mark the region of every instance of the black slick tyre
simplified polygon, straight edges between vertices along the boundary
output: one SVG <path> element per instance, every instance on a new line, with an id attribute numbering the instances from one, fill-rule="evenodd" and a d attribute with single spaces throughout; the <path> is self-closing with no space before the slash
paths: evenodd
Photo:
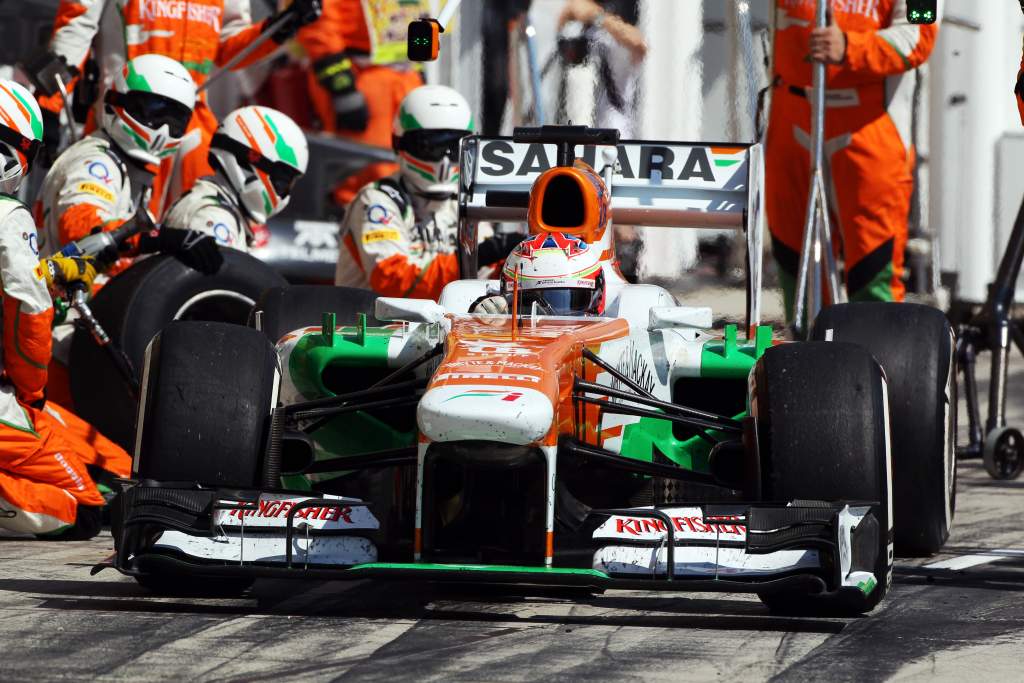
<path id="1" fill-rule="evenodd" d="M 228 488 L 249 489 L 259 488 L 263 479 L 262 469 L 270 426 L 270 418 L 277 401 L 280 377 L 275 350 L 265 337 L 251 328 L 226 323 L 179 321 L 172 323 L 156 336 L 148 349 L 139 412 L 133 472 L 134 478 Z"/>
<path id="2" fill-rule="evenodd" d="M 874 608 L 886 594 L 892 571 L 891 479 L 886 413 L 886 390 L 884 377 L 876 361 L 863 349 L 853 344 L 809 342 L 779 345 L 768 350 L 755 366 L 751 402 L 761 471 L 762 499 L 782 503 L 795 501 L 852 502 L 872 501 L 871 512 L 878 524 L 868 537 L 874 545 L 874 566 L 862 568 L 873 573 L 878 583 L 866 594 L 856 587 L 842 587 L 834 592 L 814 595 L 792 592 L 758 594 L 773 611 L 826 614 L 864 613 Z"/>
<path id="3" fill-rule="evenodd" d="M 267 264 L 247 254 L 231 249 L 221 249 L 225 261 L 216 273 L 208 276 L 187 266 L 172 256 L 156 255 L 143 259 L 115 277 L 98 292 L 90 304 L 94 314 L 113 341 L 123 349 L 140 379 L 145 351 L 151 339 L 173 320 L 207 320 L 245 325 L 252 305 L 266 289 L 285 285 L 284 279 Z M 137 402 L 105 350 L 98 346 L 86 330 L 76 330 L 70 352 L 71 390 L 76 412 L 106 436 L 128 450 L 132 447 Z"/>
<path id="4" fill-rule="evenodd" d="M 884 369 L 888 385 L 893 459 L 895 551 L 900 556 L 929 556 L 939 551 L 948 538 L 955 511 L 956 495 L 956 465 L 955 446 L 957 411 L 955 348 L 953 331 L 945 315 L 936 308 L 916 304 L 879 302 L 840 304 L 823 309 L 814 323 L 811 339 L 855 343 L 868 350 Z"/>
<path id="5" fill-rule="evenodd" d="M 367 314 L 367 325 L 381 325 L 374 316 L 375 302 L 378 296 L 374 291 L 364 289 L 336 286 L 312 285 L 293 285 L 271 288 L 265 291 L 253 307 L 248 324 L 255 326 L 256 311 L 261 311 L 261 330 L 275 344 L 283 335 L 300 328 L 321 325 L 323 313 L 335 313 L 337 325 L 353 325 L 360 313 Z"/>

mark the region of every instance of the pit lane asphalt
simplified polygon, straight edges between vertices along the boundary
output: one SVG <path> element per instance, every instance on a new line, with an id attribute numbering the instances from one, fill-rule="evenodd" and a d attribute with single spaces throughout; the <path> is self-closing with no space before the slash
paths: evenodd
<path id="1" fill-rule="evenodd" d="M 0 680 L 283 680 L 440 680 L 495 681 L 548 680 L 718 680 L 843 681 L 964 679 L 976 674 L 988 681 L 1024 680 L 1024 531 L 1024 480 L 996 483 L 975 460 L 961 464 L 957 515 L 953 534 L 943 554 L 923 560 L 897 561 L 893 588 L 882 606 L 866 617 L 852 619 L 776 617 L 749 596 L 700 594 L 687 595 L 611 591 L 599 596 L 568 596 L 557 592 L 438 587 L 423 584 L 259 581 L 249 596 L 230 600 L 152 598 L 132 580 L 108 570 L 90 578 L 89 568 L 113 550 L 108 533 L 90 542 L 54 543 L 0 538 Z M 1010 424 L 1024 425 L 1024 364 L 1017 360 L 1011 380 Z M 974 565 L 960 570 L 929 566 L 949 560 Z"/>

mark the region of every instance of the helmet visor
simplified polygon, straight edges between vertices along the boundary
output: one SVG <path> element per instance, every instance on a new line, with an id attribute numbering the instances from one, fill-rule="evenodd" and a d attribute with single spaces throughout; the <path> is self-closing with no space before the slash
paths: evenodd
<path id="1" fill-rule="evenodd" d="M 459 141 L 470 133 L 466 130 L 438 130 L 422 129 L 407 132 L 398 139 L 397 149 L 406 152 L 415 158 L 430 162 L 436 162 L 447 156 L 451 159 L 457 159 L 459 151 Z"/>
<path id="2" fill-rule="evenodd" d="M 223 133 L 215 133 L 211 142 L 211 147 L 224 150 L 232 154 L 240 165 L 256 168 L 268 176 L 275 192 L 282 198 L 289 196 L 295 184 L 302 175 L 300 170 L 286 163 L 279 161 L 273 161 L 264 156 L 254 149 Z"/>
<path id="3" fill-rule="evenodd" d="M 567 316 L 598 315 L 602 290 L 596 288 L 552 288 L 525 290 L 521 294 L 521 303 L 524 313 L 529 311 L 534 303 L 544 312 L 550 315 Z"/>
<path id="4" fill-rule="evenodd" d="M 150 129 L 157 130 L 166 124 L 170 136 L 176 138 L 184 136 L 193 113 L 187 106 L 175 100 L 158 94 L 135 91 L 124 93 L 108 91 L 107 101 L 124 109 L 126 113 L 136 121 Z"/>

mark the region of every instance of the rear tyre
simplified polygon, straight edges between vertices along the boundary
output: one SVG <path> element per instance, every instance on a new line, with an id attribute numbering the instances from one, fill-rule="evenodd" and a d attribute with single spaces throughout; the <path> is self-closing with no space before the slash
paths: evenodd
<path id="1" fill-rule="evenodd" d="M 367 314 L 367 325 L 381 325 L 374 316 L 375 302 L 378 296 L 374 291 L 348 287 L 315 285 L 294 285 L 272 288 L 265 291 L 253 307 L 248 323 L 253 326 L 256 311 L 262 311 L 261 330 L 274 344 L 284 335 L 297 329 L 321 325 L 323 312 L 335 313 L 337 325 L 353 325 L 361 312 Z"/>
<path id="2" fill-rule="evenodd" d="M 888 385 L 893 461 L 895 539 L 896 554 L 903 556 L 929 556 L 939 551 L 948 538 L 955 510 L 956 478 L 955 442 L 957 414 L 956 373 L 953 331 L 945 315 L 933 307 L 915 304 L 878 302 L 835 305 L 822 310 L 815 322 L 811 339 L 855 343 L 867 349 L 884 369 Z"/>
<path id="3" fill-rule="evenodd" d="M 879 526 L 876 538 L 876 562 L 871 569 L 878 583 L 867 595 L 854 587 L 844 587 L 833 593 L 817 595 L 789 592 L 758 595 L 774 611 L 826 613 L 860 613 L 872 610 L 886 594 L 891 577 L 892 563 L 890 514 L 892 498 L 886 418 L 886 390 L 884 377 L 876 361 L 863 349 L 852 344 L 807 342 L 781 345 L 768 349 L 754 369 L 754 388 L 751 402 L 762 475 L 763 499 L 777 502 L 806 501 L 876 501 L 871 510 Z"/>
<path id="4" fill-rule="evenodd" d="M 215 274 L 205 275 L 185 265 L 171 255 L 156 255 L 141 260 L 114 278 L 101 289 L 91 303 L 92 310 L 114 342 L 123 349 L 140 379 L 146 348 L 152 338 L 173 320 L 207 320 L 245 325 L 252 305 L 267 288 L 285 286 L 285 280 L 268 265 L 249 255 L 233 249 L 222 249 L 224 262 Z M 70 384 L 76 412 L 105 435 L 126 449 L 132 448 L 138 401 L 121 377 L 107 352 L 98 346 L 86 330 L 76 330 L 70 353 Z"/>
<path id="5" fill-rule="evenodd" d="M 172 323 L 156 336 L 148 349 L 139 415 L 133 471 L 135 478 L 169 482 L 199 483 L 206 486 L 251 489 L 260 488 L 271 413 L 276 405 L 280 379 L 276 351 L 263 335 L 251 328 L 223 323 L 178 321 Z"/>

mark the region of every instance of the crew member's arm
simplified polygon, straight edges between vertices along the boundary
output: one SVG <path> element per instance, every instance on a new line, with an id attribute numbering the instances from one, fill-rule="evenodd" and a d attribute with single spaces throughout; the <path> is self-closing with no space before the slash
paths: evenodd
<path id="1" fill-rule="evenodd" d="M 251 16 L 251 5 L 249 0 L 225 0 L 224 7 L 223 21 L 216 61 L 217 65 L 221 66 L 229 61 L 244 48 L 258 38 L 267 26 L 269 20 L 253 24 Z M 272 39 L 264 42 L 262 46 L 237 65 L 234 69 L 242 69 L 268 56 L 279 48 L 281 43 Z"/>
<path id="2" fill-rule="evenodd" d="M 119 194 L 125 191 L 121 169 L 108 157 L 101 152 L 73 166 L 66 175 L 65 182 L 58 194 L 55 207 L 48 207 L 58 215 L 58 235 L 59 245 L 51 245 L 54 250 L 90 234 L 97 226 L 107 231 L 117 228 L 127 220 L 128 216 L 123 216 L 118 212 Z"/>
<path id="3" fill-rule="evenodd" d="M 4 370 L 14 385 L 18 399 L 30 404 L 43 399 L 47 378 L 47 367 L 51 358 L 53 306 L 44 275 L 40 272 L 35 222 L 27 208 L 20 207 L 8 215 L 0 229 L 0 275 L 3 291 L 3 326 Z"/>
<path id="4" fill-rule="evenodd" d="M 846 48 L 842 71 L 858 75 L 883 77 L 897 74 L 917 68 L 927 60 L 933 48 L 939 24 L 923 25 L 910 24 L 907 19 L 907 0 L 897 0 L 893 6 L 890 26 L 876 31 L 849 31 L 845 33 Z"/>
<path id="5" fill-rule="evenodd" d="M 68 66 L 81 70 L 89 53 L 94 38 L 98 30 L 106 0 L 60 0 L 55 18 L 53 32 L 50 43 L 50 51 L 63 59 Z M 41 95 L 37 98 L 42 108 L 58 115 L 62 107 L 62 96 L 57 93 L 49 97 Z M 72 90 L 77 79 L 73 79 L 65 85 L 68 92 Z"/>
<path id="6" fill-rule="evenodd" d="M 324 4 L 322 14 L 316 22 L 299 30 L 297 38 L 312 63 L 314 74 L 319 84 L 330 94 L 335 112 L 337 128 L 359 132 L 366 129 L 369 119 L 368 105 L 364 95 L 356 88 L 356 74 L 350 54 L 356 53 L 369 54 L 370 42 L 361 2 L 357 0 L 335 0 Z M 354 35 L 356 42 L 349 42 Z"/>
<path id="7" fill-rule="evenodd" d="M 342 6 L 349 0 L 329 0 L 324 3 L 322 14 L 316 22 L 299 30 L 295 37 L 311 61 L 315 63 L 325 57 L 342 53 L 351 47 L 347 43 L 346 37 L 351 30 L 348 22 L 352 19 L 348 15 L 355 11 Z"/>
<path id="8" fill-rule="evenodd" d="M 408 206 L 403 213 L 389 195 L 371 186 L 363 190 L 349 207 L 343 229 L 343 248 L 368 277 L 372 289 L 383 296 L 437 299 L 445 285 L 459 277 L 459 271 L 456 253 L 416 256 L 412 254 L 403 226 L 413 223 L 412 208 Z"/>
<path id="9" fill-rule="evenodd" d="M 643 60 L 646 55 L 648 48 L 642 32 L 639 28 L 631 24 L 614 14 L 607 12 L 593 0 L 568 0 L 564 6 L 558 22 L 559 28 L 572 19 L 587 24 L 593 24 L 599 22 L 602 29 L 608 33 L 614 41 L 626 48 L 631 54 L 634 62 L 638 63 Z"/>

